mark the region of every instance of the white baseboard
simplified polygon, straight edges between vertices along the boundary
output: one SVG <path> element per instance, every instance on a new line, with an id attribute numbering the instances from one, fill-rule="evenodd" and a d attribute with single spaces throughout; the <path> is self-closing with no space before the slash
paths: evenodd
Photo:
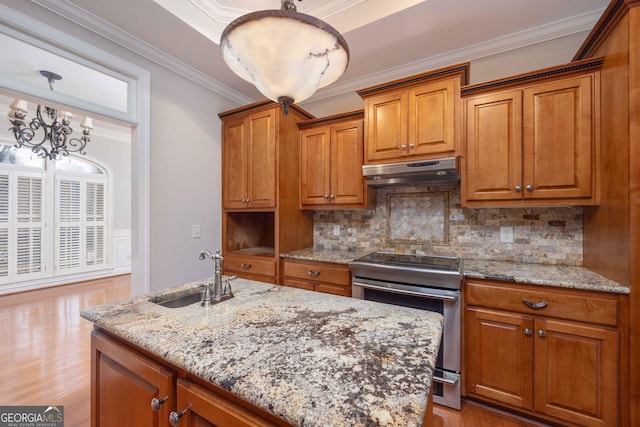
<path id="1" fill-rule="evenodd" d="M 0 295 L 3 295 L 34 290 L 63 285 L 90 280 L 94 280 L 119 275 L 132 273 L 130 265 L 128 267 L 112 268 L 82 273 L 72 274 L 63 276 L 51 277 L 29 281 L 10 283 L 0 286 Z"/>

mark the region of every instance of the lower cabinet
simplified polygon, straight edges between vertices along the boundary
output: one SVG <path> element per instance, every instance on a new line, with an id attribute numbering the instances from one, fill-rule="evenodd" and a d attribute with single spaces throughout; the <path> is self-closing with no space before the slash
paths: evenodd
<path id="1" fill-rule="evenodd" d="M 620 296 L 572 290 L 560 290 L 511 284 L 483 281 L 468 281 L 465 285 L 466 310 L 465 315 L 466 395 L 508 407 L 564 425 L 597 426 L 618 426 L 619 377 L 618 368 L 620 363 L 618 322 Z"/>
<path id="2" fill-rule="evenodd" d="M 120 426 L 143 427 L 171 426 L 176 427 L 204 427 L 208 426 L 223 427 L 256 427 L 289 426 L 284 420 L 276 423 L 258 414 L 260 410 L 247 403 L 243 405 L 220 394 L 195 382 L 192 378 L 178 378 L 178 370 L 167 366 L 110 337 L 101 331 L 93 331 L 91 339 L 92 358 L 91 363 L 91 427 L 109 427 Z"/>
<path id="3" fill-rule="evenodd" d="M 283 268 L 284 274 L 283 285 L 293 287 L 351 297 L 351 278 L 350 271 L 347 265 L 331 263 L 285 259 Z"/>

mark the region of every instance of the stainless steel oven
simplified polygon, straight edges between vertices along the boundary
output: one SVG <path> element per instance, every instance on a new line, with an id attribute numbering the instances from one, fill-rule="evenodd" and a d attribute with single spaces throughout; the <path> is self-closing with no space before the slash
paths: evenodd
<path id="1" fill-rule="evenodd" d="M 357 298 L 437 312 L 444 316 L 443 334 L 432 385 L 434 403 L 450 407 L 456 409 L 460 409 L 461 401 L 460 383 L 461 365 L 461 298 L 462 266 L 459 258 L 426 256 L 376 252 L 349 263 L 352 275 L 352 296 Z"/>

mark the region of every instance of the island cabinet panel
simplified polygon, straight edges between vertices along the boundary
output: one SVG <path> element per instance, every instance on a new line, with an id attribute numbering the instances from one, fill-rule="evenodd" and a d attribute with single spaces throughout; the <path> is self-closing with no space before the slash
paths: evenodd
<path id="1" fill-rule="evenodd" d="M 620 385 L 618 368 L 620 364 L 619 319 L 621 315 L 621 295 L 610 294 L 478 280 L 466 280 L 464 287 L 465 300 L 466 392 L 468 396 L 484 400 L 565 425 L 596 426 L 618 426 L 619 414 Z"/>
<path id="2" fill-rule="evenodd" d="M 299 123 L 300 132 L 300 209 L 352 209 L 367 208 L 372 205 L 375 191 L 370 192 L 365 183 L 362 172 L 363 156 L 363 111 L 357 111 Z"/>
<path id="3" fill-rule="evenodd" d="M 458 154 L 459 149 L 460 127 L 460 87 L 468 81 L 468 63 L 413 76 L 358 91 L 365 104 L 365 164 L 411 161 Z"/>
<path id="4" fill-rule="evenodd" d="M 94 332 L 91 337 L 92 363 L 91 418 L 93 427 L 131 426 L 144 427 L 169 426 L 169 414 L 175 406 L 175 396 L 174 389 L 175 373 L 159 364 L 136 353 L 120 345 L 100 334 Z M 155 411 L 151 405 L 154 398 L 163 401 Z"/>
<path id="5" fill-rule="evenodd" d="M 463 89 L 465 117 L 464 155 L 462 165 L 462 202 L 464 206 L 534 206 L 557 205 L 593 205 L 599 202 L 598 158 L 599 136 L 599 71 L 592 69 L 602 62 L 592 61 L 583 66 L 589 69 L 578 75 L 562 76 L 563 68 L 539 74 L 544 81 L 535 84 L 536 75 L 514 79 L 519 82 L 528 81 L 528 85 L 505 90 L 501 83 L 509 87 L 509 79 L 499 83 L 487 84 L 488 89 L 481 94 L 475 94 L 480 85 Z M 561 73 L 549 81 L 549 75 Z"/>
<path id="6" fill-rule="evenodd" d="M 253 413 L 216 393 L 186 379 L 179 379 L 177 383 L 177 407 L 180 415 L 179 427 L 270 427 L 278 425 Z"/>
<path id="7" fill-rule="evenodd" d="M 280 253 L 301 249 L 313 245 L 313 219 L 311 213 L 300 210 L 300 195 L 298 182 L 300 177 L 300 136 L 297 123 L 311 119 L 312 115 L 295 105 L 290 107 L 288 114 L 284 116 L 280 104 L 265 100 L 219 114 L 222 121 L 222 249 L 224 273 L 275 284 L 280 281 L 279 260 Z"/>
<path id="8" fill-rule="evenodd" d="M 349 268 L 345 265 L 339 264 L 288 259 L 284 259 L 284 279 L 282 285 L 287 286 L 351 297 L 351 277 Z"/>

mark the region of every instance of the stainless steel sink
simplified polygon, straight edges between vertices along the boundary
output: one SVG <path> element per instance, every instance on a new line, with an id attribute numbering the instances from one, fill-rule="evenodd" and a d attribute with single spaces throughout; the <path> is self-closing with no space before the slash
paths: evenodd
<path id="1" fill-rule="evenodd" d="M 162 306 L 170 308 L 181 308 L 192 304 L 201 302 L 201 293 L 205 287 L 201 285 L 191 289 L 179 291 L 174 293 L 164 295 L 151 298 L 149 301 Z"/>

